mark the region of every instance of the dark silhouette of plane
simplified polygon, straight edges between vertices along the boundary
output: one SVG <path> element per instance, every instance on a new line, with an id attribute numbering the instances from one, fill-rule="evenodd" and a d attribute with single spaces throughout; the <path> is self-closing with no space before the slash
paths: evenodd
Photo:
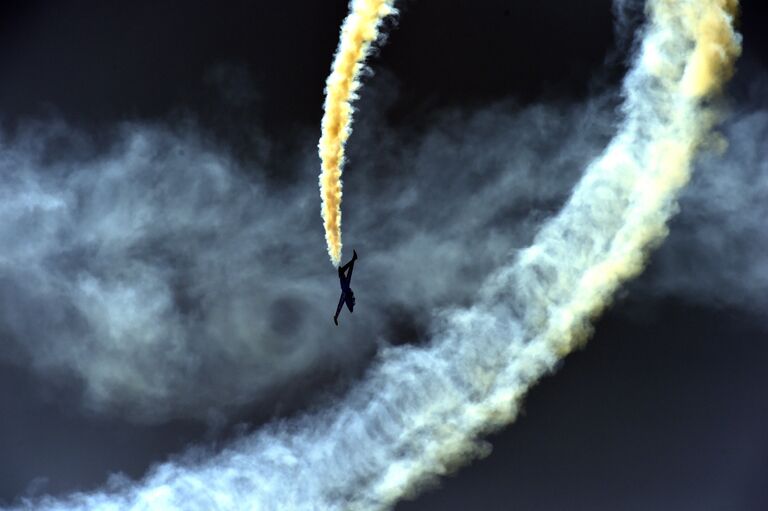
<path id="1" fill-rule="evenodd" d="M 341 288 L 341 293 L 336 312 L 333 319 L 335 324 L 338 325 L 338 317 L 345 302 L 351 314 L 355 304 L 355 297 L 350 285 L 354 264 L 358 257 L 355 251 L 353 249 L 353 257 L 348 263 L 338 268 L 338 272 Z"/>

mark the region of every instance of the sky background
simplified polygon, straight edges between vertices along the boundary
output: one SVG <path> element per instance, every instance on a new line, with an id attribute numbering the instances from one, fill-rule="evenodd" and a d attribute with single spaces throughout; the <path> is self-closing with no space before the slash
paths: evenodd
<path id="1" fill-rule="evenodd" d="M 0 267 L 0 503 L 26 496 L 97 489 L 116 474 L 139 479 L 150 466 L 193 446 L 219 446 L 262 423 L 325 404 L 355 384 L 381 345 L 425 342 L 431 310 L 469 303 L 483 276 L 530 240 L 539 225 L 558 210 L 586 164 L 599 153 L 615 129 L 620 81 L 641 9 L 630 2 L 617 30 L 611 1 L 405 1 L 366 77 L 345 173 L 344 241 L 360 254 L 354 282 L 358 308 L 332 325 L 338 282 L 327 261 L 320 218 L 316 154 L 323 88 L 347 2 L 104 2 L 100 1 L 4 2 L 0 10 L 0 90 L 2 263 Z M 768 209 L 768 75 L 767 9 L 761 1 L 742 1 L 743 56 L 724 105 L 732 114 L 721 129 L 731 145 L 723 156 L 703 155 L 666 241 L 641 277 L 624 287 L 615 304 L 597 323 L 594 338 L 531 391 L 518 422 L 489 438 L 494 451 L 398 509 L 558 509 L 762 510 L 768 508 L 768 373 L 768 261 L 768 232 L 763 225 Z"/>

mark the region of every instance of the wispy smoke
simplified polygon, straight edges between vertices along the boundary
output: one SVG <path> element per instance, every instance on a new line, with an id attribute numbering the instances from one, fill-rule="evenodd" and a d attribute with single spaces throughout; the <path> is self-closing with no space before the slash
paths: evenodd
<path id="1" fill-rule="evenodd" d="M 768 105 L 749 102 L 750 111 L 733 116 L 721 129 L 729 145 L 724 155 L 711 154 L 701 160 L 691 185 L 681 195 L 682 213 L 672 225 L 673 235 L 655 256 L 649 274 L 632 289 L 641 294 L 674 295 L 689 301 L 710 305 L 734 306 L 762 314 L 768 305 L 768 234 L 764 226 L 768 210 L 768 138 Z"/>
<path id="2" fill-rule="evenodd" d="M 272 197 L 267 186 L 241 175 L 239 167 L 225 153 L 211 151 L 192 129 L 178 134 L 162 128 L 125 125 L 115 137 L 120 141 L 107 153 L 74 160 L 47 156 L 57 149 L 57 142 L 70 140 L 65 126 L 36 125 L 31 133 L 3 143 L 0 179 L 2 196 L 0 238 L 5 246 L 0 257 L 3 340 L 15 342 L 38 370 L 73 373 L 82 378 L 88 402 L 93 408 L 116 407 L 139 419 L 147 420 L 195 412 L 199 416 L 253 399 L 311 366 L 334 345 L 322 341 L 324 321 L 311 313 L 291 314 L 323 298 L 324 284 L 311 276 L 310 259 L 295 237 L 273 238 L 285 221 L 308 234 L 311 203 L 293 198 L 288 192 Z M 216 384 L 191 387 L 215 374 Z M 291 341 L 295 338 L 303 339 L 300 347 Z"/>
<path id="3" fill-rule="evenodd" d="M 536 228 L 561 205 L 584 165 L 598 153 L 612 127 L 608 101 L 595 101 L 586 106 L 517 108 L 508 103 L 480 113 L 447 112 L 420 138 L 393 133 L 376 119 L 367 119 L 351 147 L 359 173 L 350 184 L 348 227 L 363 258 L 355 279 L 365 314 L 346 317 L 343 328 L 334 328 L 330 303 L 337 299 L 338 281 L 321 261 L 322 233 L 317 231 L 315 187 L 284 188 L 261 178 L 264 164 L 242 164 L 211 143 L 203 131 L 192 125 L 173 127 L 127 124 L 118 129 L 108 151 L 96 150 L 86 136 L 61 123 L 31 123 L 18 134 L 0 141 L 0 238 L 5 249 L 0 253 L 2 354 L 34 366 L 40 375 L 73 375 L 81 381 L 89 408 L 151 423 L 175 417 L 215 418 L 250 403 L 283 402 L 282 407 L 313 387 L 313 381 L 338 372 L 354 374 L 380 343 L 424 341 L 432 309 L 470 301 L 485 275 L 507 259 L 511 251 L 529 243 Z M 297 172 L 300 182 L 313 182 L 315 155 L 308 149 Z M 391 173 L 403 171 L 405 161 L 414 184 L 391 178 Z M 379 153 L 375 159 L 355 154 L 375 145 Z M 371 90 L 370 102 L 387 95 Z M 381 112 L 381 105 L 371 104 L 370 112 Z M 445 173 L 456 176 L 445 186 Z M 519 133 L 511 143 L 507 134 Z"/>
<path id="4" fill-rule="evenodd" d="M 612 5 L 614 17 L 614 33 L 619 46 L 626 47 L 636 41 L 635 34 L 635 29 L 642 25 L 645 3 L 641 0 L 614 0 Z"/>
<path id="5" fill-rule="evenodd" d="M 340 42 L 326 86 L 325 114 L 322 120 L 322 135 L 319 142 L 319 153 L 322 165 L 322 171 L 320 177 L 320 186 L 322 201 L 322 212 L 329 255 L 334 266 L 339 266 L 341 261 L 341 209 L 342 187 L 341 177 L 344 160 L 344 146 L 351 132 L 352 115 L 353 111 L 352 103 L 361 84 L 359 80 L 366 58 L 371 50 L 371 45 L 379 36 L 379 26 L 385 17 L 394 13 L 394 0 L 351 0 L 350 5 L 350 13 L 342 25 Z"/>
<path id="6" fill-rule="evenodd" d="M 237 442 L 208 459 L 161 464 L 140 484 L 118 483 L 107 492 L 30 502 L 27 508 L 70 509 L 383 509 L 485 449 L 476 439 L 479 434 L 512 421 L 525 391 L 588 333 L 590 319 L 607 306 L 619 283 L 641 271 L 646 252 L 666 235 L 665 222 L 676 209 L 675 194 L 688 178 L 694 154 L 715 118 L 700 100 L 717 90 L 738 50 L 738 37 L 730 31 L 732 3 L 713 0 L 669 2 L 650 1 L 650 18 L 633 69 L 625 81 L 625 121 L 605 151 L 589 167 L 563 209 L 539 231 L 530 247 L 486 278 L 471 306 L 438 312 L 430 328 L 431 341 L 421 346 L 383 348 L 363 381 L 342 400 L 325 411 L 282 423 L 275 423 Z M 22 204 L 24 210 L 54 210 L 61 201 L 45 190 Z M 85 280 L 83 298 L 126 296 Z M 119 245 L 124 235 L 108 238 Z M 164 310 L 162 301 L 148 310 Z M 136 225 L 123 216 L 120 224 Z M 134 306 L 129 294 L 124 303 Z"/>

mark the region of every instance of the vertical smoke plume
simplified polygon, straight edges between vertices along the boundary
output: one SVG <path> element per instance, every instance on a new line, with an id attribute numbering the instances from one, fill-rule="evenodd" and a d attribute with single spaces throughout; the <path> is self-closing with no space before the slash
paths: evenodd
<path id="1" fill-rule="evenodd" d="M 741 46 L 731 26 L 737 3 L 725 0 L 649 0 L 647 12 L 649 16 L 633 67 L 624 83 L 624 122 L 604 153 L 589 166 L 564 208 L 539 233 L 531 246 L 503 268 L 488 278 L 472 308 L 445 311 L 436 318 L 431 341 L 419 347 L 408 346 L 384 349 L 364 380 L 342 401 L 326 411 L 266 427 L 211 458 L 194 462 L 173 462 L 160 465 L 140 484 L 119 486 L 107 492 L 24 503 L 25 509 L 293 509 L 384 509 L 486 449 L 477 440 L 481 434 L 512 421 L 527 390 L 590 332 L 590 321 L 608 305 L 617 286 L 642 270 L 647 251 L 666 236 L 666 222 L 676 209 L 675 195 L 688 179 L 696 150 L 707 141 L 716 118 L 709 101 L 728 77 Z"/>
<path id="2" fill-rule="evenodd" d="M 359 77 L 371 48 L 371 44 L 378 38 L 380 24 L 385 17 L 395 12 L 393 6 L 394 0 L 353 0 L 350 4 L 350 13 L 342 25 L 340 42 L 334 60 L 331 73 L 326 82 L 325 112 L 322 121 L 322 134 L 318 145 L 322 171 L 319 178 L 322 201 L 321 210 L 325 231 L 328 250 L 333 266 L 339 266 L 341 261 L 341 209 L 342 187 L 341 177 L 344 160 L 344 146 L 351 132 L 353 108 L 351 104 L 356 98 L 356 92 L 360 85 Z"/>

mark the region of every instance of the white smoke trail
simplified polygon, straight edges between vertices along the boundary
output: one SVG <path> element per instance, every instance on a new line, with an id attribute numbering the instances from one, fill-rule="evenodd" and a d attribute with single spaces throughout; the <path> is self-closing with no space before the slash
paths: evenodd
<path id="1" fill-rule="evenodd" d="M 618 284 L 641 270 L 645 252 L 665 235 L 665 222 L 675 210 L 674 195 L 687 180 L 693 156 L 715 119 L 701 100 L 716 90 L 738 51 L 739 36 L 731 31 L 734 2 L 713 0 L 651 0 L 641 47 L 625 83 L 625 122 L 602 156 L 590 166 L 565 207 L 510 266 L 490 276 L 473 308 L 441 312 L 435 322 L 432 341 L 423 347 L 401 347 L 384 350 L 360 386 L 329 410 L 288 422 L 274 424 L 229 446 L 221 453 L 199 462 L 173 462 L 160 465 L 139 485 L 124 484 L 109 491 L 23 503 L 19 508 L 61 510 L 183 509 L 187 510 L 240 509 L 286 510 L 385 509 L 426 482 L 442 475 L 484 448 L 476 440 L 480 434 L 512 421 L 524 392 L 589 332 L 589 320 L 606 306 Z"/>

